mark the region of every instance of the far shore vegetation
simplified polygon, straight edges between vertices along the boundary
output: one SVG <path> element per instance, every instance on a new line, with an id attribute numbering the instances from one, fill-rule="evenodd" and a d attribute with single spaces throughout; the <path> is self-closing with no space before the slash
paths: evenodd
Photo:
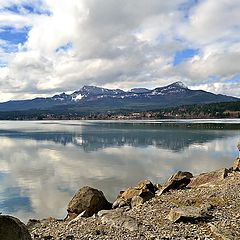
<path id="1" fill-rule="evenodd" d="M 63 106 L 59 107 L 55 107 L 50 109 L 34 109 L 22 111 L 0 111 L 0 120 L 69 120 L 112 120 L 145 119 L 202 119 L 233 118 L 240 118 L 240 102 L 239 101 L 235 102 L 226 102 L 206 104 L 200 104 L 188 105 L 172 107 L 167 107 L 159 109 L 152 109 L 150 108 L 146 109 L 140 106 L 134 106 L 130 109 L 121 108 L 123 109 L 111 109 L 77 108 L 70 105 Z"/>

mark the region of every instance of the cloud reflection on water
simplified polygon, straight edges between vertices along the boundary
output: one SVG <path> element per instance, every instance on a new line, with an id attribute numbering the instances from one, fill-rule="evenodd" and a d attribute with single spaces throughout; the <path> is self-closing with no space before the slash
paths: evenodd
<path id="1" fill-rule="evenodd" d="M 1 132 L 0 159 L 0 210 L 5 213 L 13 214 L 25 221 L 30 218 L 42 218 L 50 216 L 63 217 L 66 213 L 66 206 L 76 190 L 83 185 L 88 185 L 101 189 L 110 200 L 114 200 L 118 191 L 134 184 L 141 179 L 149 178 L 154 182 L 163 182 L 174 172 L 178 170 L 188 170 L 195 174 L 214 169 L 230 166 L 235 154 L 234 149 L 240 135 L 240 131 L 212 131 L 184 130 L 178 131 L 171 129 L 167 130 L 151 129 L 132 129 L 120 128 L 116 129 L 82 126 L 80 130 L 67 130 L 59 132 L 49 131 L 24 131 L 16 130 Z"/>

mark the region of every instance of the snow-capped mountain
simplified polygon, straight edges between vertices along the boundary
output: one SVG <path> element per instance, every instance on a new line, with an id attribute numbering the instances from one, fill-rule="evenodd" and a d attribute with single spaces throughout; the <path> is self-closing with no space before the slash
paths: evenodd
<path id="1" fill-rule="evenodd" d="M 128 91 L 124 91 L 120 89 L 110 89 L 93 86 L 83 86 L 81 89 L 70 94 L 63 93 L 46 98 L 37 98 L 30 100 L 9 101 L 4 103 L 0 103 L 0 111 L 11 111 L 35 109 L 49 109 L 55 107 L 67 108 L 69 105 L 79 109 L 83 108 L 96 109 L 105 109 L 107 110 L 124 108 L 125 109 L 129 108 L 134 109 L 134 108 L 153 109 L 169 106 L 174 106 L 190 104 L 224 102 L 239 101 L 240 99 L 234 97 L 218 94 L 218 95 L 201 90 L 191 90 L 186 85 L 181 82 L 176 82 L 167 86 L 155 88 L 156 89 L 134 88 Z"/>
<path id="2" fill-rule="evenodd" d="M 111 90 L 111 89 L 102 88 L 94 86 L 84 86 L 83 88 L 78 91 L 76 91 L 73 93 L 71 95 L 73 101 L 79 101 L 85 98 L 85 99 L 89 97 L 96 96 L 114 96 L 124 94 L 124 91 L 119 89 L 115 89 Z"/>
<path id="3" fill-rule="evenodd" d="M 134 88 L 129 91 L 124 91 L 120 89 L 110 89 L 102 88 L 94 86 L 85 86 L 81 89 L 72 93 L 72 94 L 68 95 L 64 93 L 57 95 L 53 96 L 53 99 L 59 101 L 57 100 L 66 101 L 73 101 L 77 102 L 85 100 L 98 99 L 107 98 L 109 97 L 114 98 L 118 98 L 122 99 L 128 97 L 134 97 L 134 98 L 138 97 L 160 95 L 165 96 L 171 94 L 177 94 L 186 92 L 188 89 L 187 85 L 186 87 L 182 82 L 176 82 L 172 84 L 164 87 L 156 88 L 152 90 L 145 88 Z"/>

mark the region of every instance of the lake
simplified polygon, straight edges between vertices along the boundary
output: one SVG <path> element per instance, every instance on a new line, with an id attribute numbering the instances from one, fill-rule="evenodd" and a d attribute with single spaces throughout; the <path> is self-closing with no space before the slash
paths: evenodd
<path id="1" fill-rule="evenodd" d="M 238 154 L 236 146 L 240 138 L 240 120 L 213 120 L 143 121 L 40 121 L 36 122 L 12 121 L 0 121 L 0 212 L 16 216 L 25 222 L 30 218 L 45 218 L 51 216 L 58 218 L 66 217 L 66 206 L 76 191 L 81 187 L 87 185 L 102 190 L 109 201 L 113 201 L 119 191 L 136 184 L 139 180 L 149 179 L 155 183 L 163 183 L 172 174 L 179 170 L 189 171 L 195 174 L 230 166 Z"/>

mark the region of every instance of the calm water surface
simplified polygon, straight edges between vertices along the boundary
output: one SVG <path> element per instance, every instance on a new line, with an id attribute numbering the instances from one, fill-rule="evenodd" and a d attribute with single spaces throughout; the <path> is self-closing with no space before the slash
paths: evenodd
<path id="1" fill-rule="evenodd" d="M 225 122 L 220 120 L 215 122 L 214 128 L 212 125 L 207 129 L 198 128 L 194 129 L 174 127 L 174 120 L 171 127 L 163 126 L 160 121 L 124 121 L 120 122 L 108 121 L 58 121 L 22 122 L 0 121 L 0 213 L 15 215 L 25 222 L 30 218 L 43 218 L 51 216 L 59 218 L 63 218 L 66 214 L 66 207 L 76 190 L 85 185 L 91 186 L 102 190 L 107 198 L 112 201 L 120 190 L 135 184 L 140 180 L 148 178 L 155 183 L 162 183 L 172 174 L 178 170 L 187 170 L 195 174 L 219 168 L 231 166 L 233 160 L 237 155 L 236 145 L 240 138 L 240 128 L 225 129 L 218 123 Z M 233 126 L 237 124 L 240 120 L 227 120 Z M 191 120 L 188 124 L 200 122 Z M 207 119 L 206 124 L 214 121 Z M 187 123 L 183 120 L 176 123 Z"/>

